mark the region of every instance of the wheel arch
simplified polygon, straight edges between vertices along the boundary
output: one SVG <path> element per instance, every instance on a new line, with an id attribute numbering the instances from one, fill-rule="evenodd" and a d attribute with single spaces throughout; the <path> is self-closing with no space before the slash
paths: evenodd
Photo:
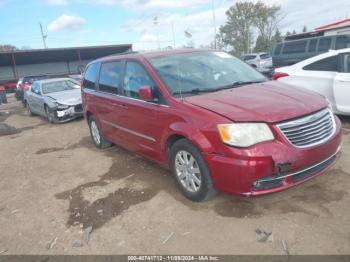
<path id="1" fill-rule="evenodd" d="M 89 118 L 94 115 L 93 114 L 92 112 L 88 110 L 88 112 L 87 110 L 85 114 L 87 122 L 89 122 Z"/>
<path id="2" fill-rule="evenodd" d="M 181 139 L 187 139 L 202 152 L 213 152 L 215 151 L 213 146 L 207 138 L 201 131 L 189 124 L 185 123 L 173 123 L 169 128 L 163 137 L 162 142 L 161 140 L 162 151 L 166 153 L 169 160 L 169 153 L 172 145 L 177 141 Z"/>

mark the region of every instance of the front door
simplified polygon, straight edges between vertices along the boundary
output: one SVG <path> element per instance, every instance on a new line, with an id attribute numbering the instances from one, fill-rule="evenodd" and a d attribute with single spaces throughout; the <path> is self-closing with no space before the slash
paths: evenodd
<path id="1" fill-rule="evenodd" d="M 42 96 L 40 90 L 40 85 L 38 82 L 34 82 L 30 90 L 27 91 L 27 97 L 30 108 L 32 111 L 33 112 L 38 114 L 42 114 L 41 110 L 40 109 L 40 101 L 42 98 Z"/>
<path id="2" fill-rule="evenodd" d="M 335 105 L 337 109 L 340 113 L 350 113 L 350 53 L 346 53 L 348 54 L 343 54 L 341 60 L 341 68 L 340 72 L 337 73 L 334 79 L 333 89 L 335 102 Z"/>
<path id="3" fill-rule="evenodd" d="M 156 85 L 145 69 L 139 62 L 133 61 L 126 61 L 123 82 L 123 87 L 121 96 L 121 100 L 119 120 L 119 129 L 124 139 L 128 141 L 128 147 L 144 155 L 149 156 L 155 159 L 159 159 L 160 147 L 160 136 L 162 132 L 162 125 L 158 118 L 158 113 L 163 110 L 167 106 Z M 138 91 L 141 86 L 151 86 L 154 101 L 148 102 L 141 100 L 139 97 Z"/>

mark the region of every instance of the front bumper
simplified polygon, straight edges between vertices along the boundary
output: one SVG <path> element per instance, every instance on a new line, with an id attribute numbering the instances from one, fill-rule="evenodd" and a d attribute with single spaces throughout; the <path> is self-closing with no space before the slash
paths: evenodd
<path id="1" fill-rule="evenodd" d="M 246 149 L 227 147 L 224 155 L 209 153 L 204 154 L 206 161 L 211 172 L 214 184 L 217 189 L 227 193 L 245 196 L 256 196 L 281 191 L 300 184 L 306 181 L 324 173 L 332 167 L 340 157 L 341 129 L 340 121 L 336 117 L 336 130 L 332 137 L 324 143 L 319 145 L 307 148 L 298 148 L 291 145 L 281 137 L 276 137 L 275 141 L 265 142 Z"/>
<path id="2" fill-rule="evenodd" d="M 82 116 L 84 115 L 82 109 L 81 104 L 79 105 L 70 106 L 69 108 L 65 109 L 55 109 L 55 122 L 60 123 L 62 123 L 67 122 L 80 117 L 84 117 Z"/>

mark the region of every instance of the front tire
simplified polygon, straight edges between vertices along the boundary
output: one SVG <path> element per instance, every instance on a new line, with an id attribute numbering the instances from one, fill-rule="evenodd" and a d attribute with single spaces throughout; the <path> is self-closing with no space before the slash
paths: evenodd
<path id="1" fill-rule="evenodd" d="M 205 161 L 202 156 L 201 152 L 189 141 L 185 139 L 182 139 L 175 142 L 170 151 L 170 163 L 172 171 L 178 185 L 184 196 L 193 201 L 199 202 L 204 201 L 215 195 L 216 191 L 213 185 L 210 172 Z"/>
<path id="2" fill-rule="evenodd" d="M 30 116 L 33 116 L 33 114 L 30 107 L 29 103 L 26 101 L 24 101 L 26 108 L 26 114 Z"/>
<path id="3" fill-rule="evenodd" d="M 105 139 L 102 134 L 98 126 L 98 125 L 93 116 L 90 116 L 89 119 L 89 125 L 91 138 L 96 147 L 102 149 L 112 146 L 112 143 Z"/>
<path id="4" fill-rule="evenodd" d="M 55 116 L 53 111 L 51 110 L 50 109 L 48 106 L 45 106 L 45 109 L 46 117 L 49 123 L 55 123 Z"/>

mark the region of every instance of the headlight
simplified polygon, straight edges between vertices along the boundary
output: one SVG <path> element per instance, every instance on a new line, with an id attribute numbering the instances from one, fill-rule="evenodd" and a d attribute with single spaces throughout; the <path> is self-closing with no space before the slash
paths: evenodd
<path id="1" fill-rule="evenodd" d="M 56 102 L 57 109 L 64 110 L 69 108 L 71 106 L 61 104 Z"/>
<path id="2" fill-rule="evenodd" d="M 248 147 L 255 144 L 265 141 L 269 141 L 275 139 L 270 129 L 267 124 L 263 123 L 233 123 L 231 124 L 221 124 L 217 126 L 220 135 L 223 142 L 230 145 L 240 147 Z"/>

